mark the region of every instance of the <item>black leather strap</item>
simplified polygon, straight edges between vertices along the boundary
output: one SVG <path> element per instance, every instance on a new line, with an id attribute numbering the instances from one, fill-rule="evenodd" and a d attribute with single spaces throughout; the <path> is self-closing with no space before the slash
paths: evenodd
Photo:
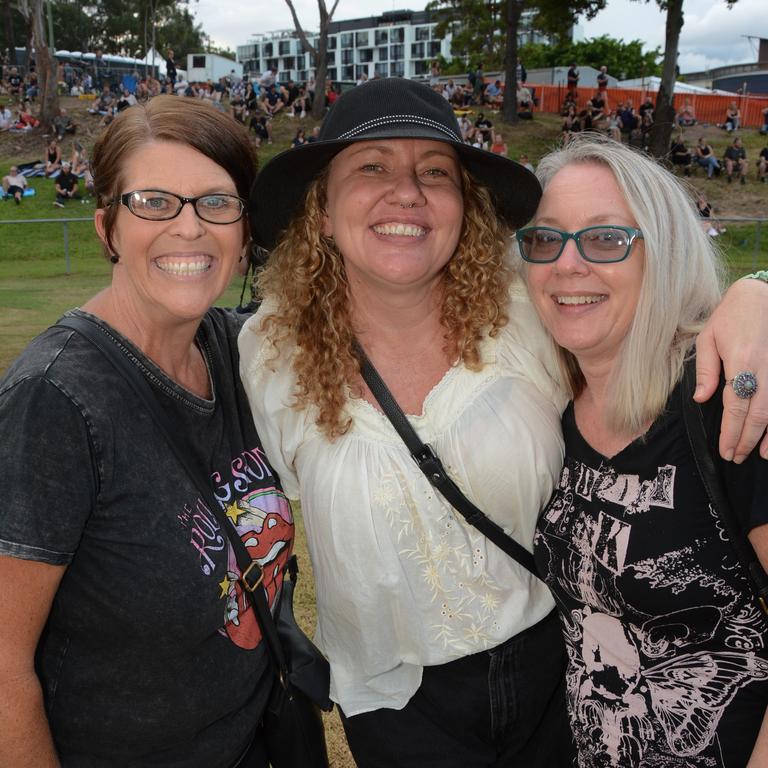
<path id="1" fill-rule="evenodd" d="M 141 373 L 108 337 L 100 325 L 84 315 L 68 315 L 58 321 L 57 326 L 71 329 L 82 335 L 102 353 L 130 385 L 155 421 L 157 427 L 166 440 L 177 461 L 193 481 L 199 494 L 229 538 L 241 574 L 240 579 L 241 586 L 249 596 L 272 659 L 282 683 L 287 680 L 287 666 L 285 656 L 267 600 L 266 593 L 262 586 L 263 572 L 257 561 L 251 558 L 240 536 L 209 488 L 202 480 L 208 474 L 192 464 L 185 446 L 178 441 L 166 414 L 157 401 L 149 383 Z M 289 575 L 295 580 L 295 561 L 289 567 Z"/>
<path id="2" fill-rule="evenodd" d="M 359 360 L 362 376 L 377 401 L 408 449 L 416 463 L 432 485 L 464 518 L 468 523 L 477 529 L 498 547 L 538 578 L 534 556 L 511 537 L 497 524 L 489 518 L 466 497 L 446 472 L 440 459 L 428 444 L 423 443 L 360 345 L 355 342 L 355 352 Z"/>

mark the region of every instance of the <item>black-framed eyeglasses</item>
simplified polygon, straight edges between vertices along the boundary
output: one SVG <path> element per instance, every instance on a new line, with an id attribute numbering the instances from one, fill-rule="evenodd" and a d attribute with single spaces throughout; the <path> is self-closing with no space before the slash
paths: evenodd
<path id="1" fill-rule="evenodd" d="M 632 246 L 636 239 L 643 239 L 642 231 L 632 227 L 614 225 L 608 226 L 603 225 L 589 227 L 573 232 L 568 232 L 549 227 L 533 226 L 520 229 L 515 233 L 522 258 L 527 262 L 537 264 L 551 263 L 556 261 L 562 253 L 568 240 L 573 239 L 581 256 L 588 262 L 597 263 L 616 263 L 624 260 L 629 256 Z"/>
<path id="2" fill-rule="evenodd" d="M 245 203 L 239 196 L 222 193 L 213 193 L 190 198 L 163 190 L 149 190 L 136 190 L 123 194 L 115 201 L 127 207 L 130 212 L 140 218 L 153 221 L 163 221 L 173 219 L 180 214 L 184 205 L 188 203 L 192 205 L 198 217 L 207 222 L 217 224 L 228 224 L 237 222 L 244 215 Z"/>

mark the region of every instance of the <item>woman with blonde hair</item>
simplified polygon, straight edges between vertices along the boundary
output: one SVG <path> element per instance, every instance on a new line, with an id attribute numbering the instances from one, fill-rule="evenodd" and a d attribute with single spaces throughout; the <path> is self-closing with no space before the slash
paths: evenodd
<path id="1" fill-rule="evenodd" d="M 567 766 L 571 750 L 564 708 L 563 678 L 566 662 L 551 599 L 541 582 L 455 511 L 419 469 L 360 374 L 362 354 L 373 364 L 414 427 L 472 502 L 525 548 L 530 548 L 537 511 L 552 491 L 563 457 L 558 415 L 565 399 L 553 383 L 554 359 L 508 266 L 509 233 L 531 217 L 540 193 L 534 175 L 506 158 L 466 146 L 449 104 L 425 85 L 395 78 L 376 80 L 342 95 L 325 120 L 319 140 L 280 155 L 262 169 L 249 204 L 254 241 L 272 252 L 258 283 L 265 302 L 240 334 L 241 371 L 259 431 L 290 498 L 300 498 L 316 580 L 318 607 L 317 641 L 331 661 L 331 697 L 338 703 L 353 756 L 359 766 L 460 768 L 499 765 Z"/>
<path id="2" fill-rule="evenodd" d="M 760 735 L 768 697 L 768 625 L 754 595 L 768 585 L 764 570 L 768 562 L 768 469 L 755 451 L 740 465 L 721 460 L 715 449 L 722 396 L 701 407 L 693 403 L 695 338 L 719 301 L 723 267 L 683 185 L 651 159 L 606 138 L 582 136 L 542 160 L 536 172 L 545 190 L 532 224 L 516 232 L 530 298 L 557 345 L 559 380 L 572 400 L 563 416 L 565 464 L 556 490 L 537 523 L 535 554 L 539 569 L 556 598 L 568 653 L 567 687 L 569 711 L 581 768 L 673 765 L 761 766 L 768 756 L 768 736 Z M 725 402 L 747 400 L 757 391 L 758 376 L 726 366 Z"/>

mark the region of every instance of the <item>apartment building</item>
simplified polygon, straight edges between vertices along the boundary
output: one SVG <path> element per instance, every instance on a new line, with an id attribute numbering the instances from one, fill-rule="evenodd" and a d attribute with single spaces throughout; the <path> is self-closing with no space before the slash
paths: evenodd
<path id="1" fill-rule="evenodd" d="M 450 33 L 440 39 L 436 34 L 437 21 L 434 14 L 427 11 L 398 10 L 362 18 L 332 22 L 329 29 L 328 50 L 328 78 L 333 81 L 357 81 L 364 74 L 367 78 L 397 76 L 412 78 L 429 75 L 431 62 L 441 55 L 447 59 L 452 58 Z M 291 29 L 257 34 L 246 44 L 237 47 L 237 60 L 243 64 L 245 73 L 260 73 L 274 66 L 278 71 L 278 79 L 304 82 L 312 76 L 315 65 L 314 57 L 304 51 L 295 31 Z M 526 11 L 521 22 L 521 42 L 542 39 L 529 28 L 534 11 Z M 314 45 L 317 38 L 310 35 L 309 39 Z"/>

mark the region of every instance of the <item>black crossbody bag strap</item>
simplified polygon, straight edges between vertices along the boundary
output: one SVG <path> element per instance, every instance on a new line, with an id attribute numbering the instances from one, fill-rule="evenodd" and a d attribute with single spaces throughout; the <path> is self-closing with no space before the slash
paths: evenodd
<path id="1" fill-rule="evenodd" d="M 466 497 L 446 472 L 440 459 L 428 444 L 423 443 L 376 370 L 359 344 L 355 342 L 355 352 L 360 363 L 361 375 L 392 425 L 405 444 L 417 465 L 431 484 L 464 518 L 467 522 L 478 530 L 499 548 L 538 578 L 538 574 L 533 555 L 511 537 L 497 524 L 489 518 Z"/>
<path id="2" fill-rule="evenodd" d="M 768 577 L 747 537 L 746 533 L 736 519 L 733 508 L 720 477 L 709 443 L 701 407 L 692 399 L 695 388 L 695 366 L 689 361 L 683 370 L 683 384 L 680 389 L 681 395 L 683 417 L 688 438 L 699 473 L 712 506 L 724 528 L 752 587 L 753 594 L 764 618 L 768 623 Z"/>
<path id="3" fill-rule="evenodd" d="M 249 597 L 268 647 L 272 661 L 282 681 L 287 679 L 287 663 L 262 584 L 263 572 L 257 561 L 251 558 L 243 542 L 211 491 L 200 479 L 206 474 L 194 467 L 186 455 L 185 448 L 175 437 L 167 416 L 157 401 L 149 383 L 140 372 L 105 334 L 97 323 L 82 315 L 70 315 L 59 319 L 57 326 L 66 327 L 79 333 L 100 350 L 130 385 L 146 407 L 179 463 L 193 481 L 199 494 L 229 538 L 240 573 L 239 582 Z M 295 561 L 292 557 L 288 567 L 289 576 L 295 580 Z"/>

